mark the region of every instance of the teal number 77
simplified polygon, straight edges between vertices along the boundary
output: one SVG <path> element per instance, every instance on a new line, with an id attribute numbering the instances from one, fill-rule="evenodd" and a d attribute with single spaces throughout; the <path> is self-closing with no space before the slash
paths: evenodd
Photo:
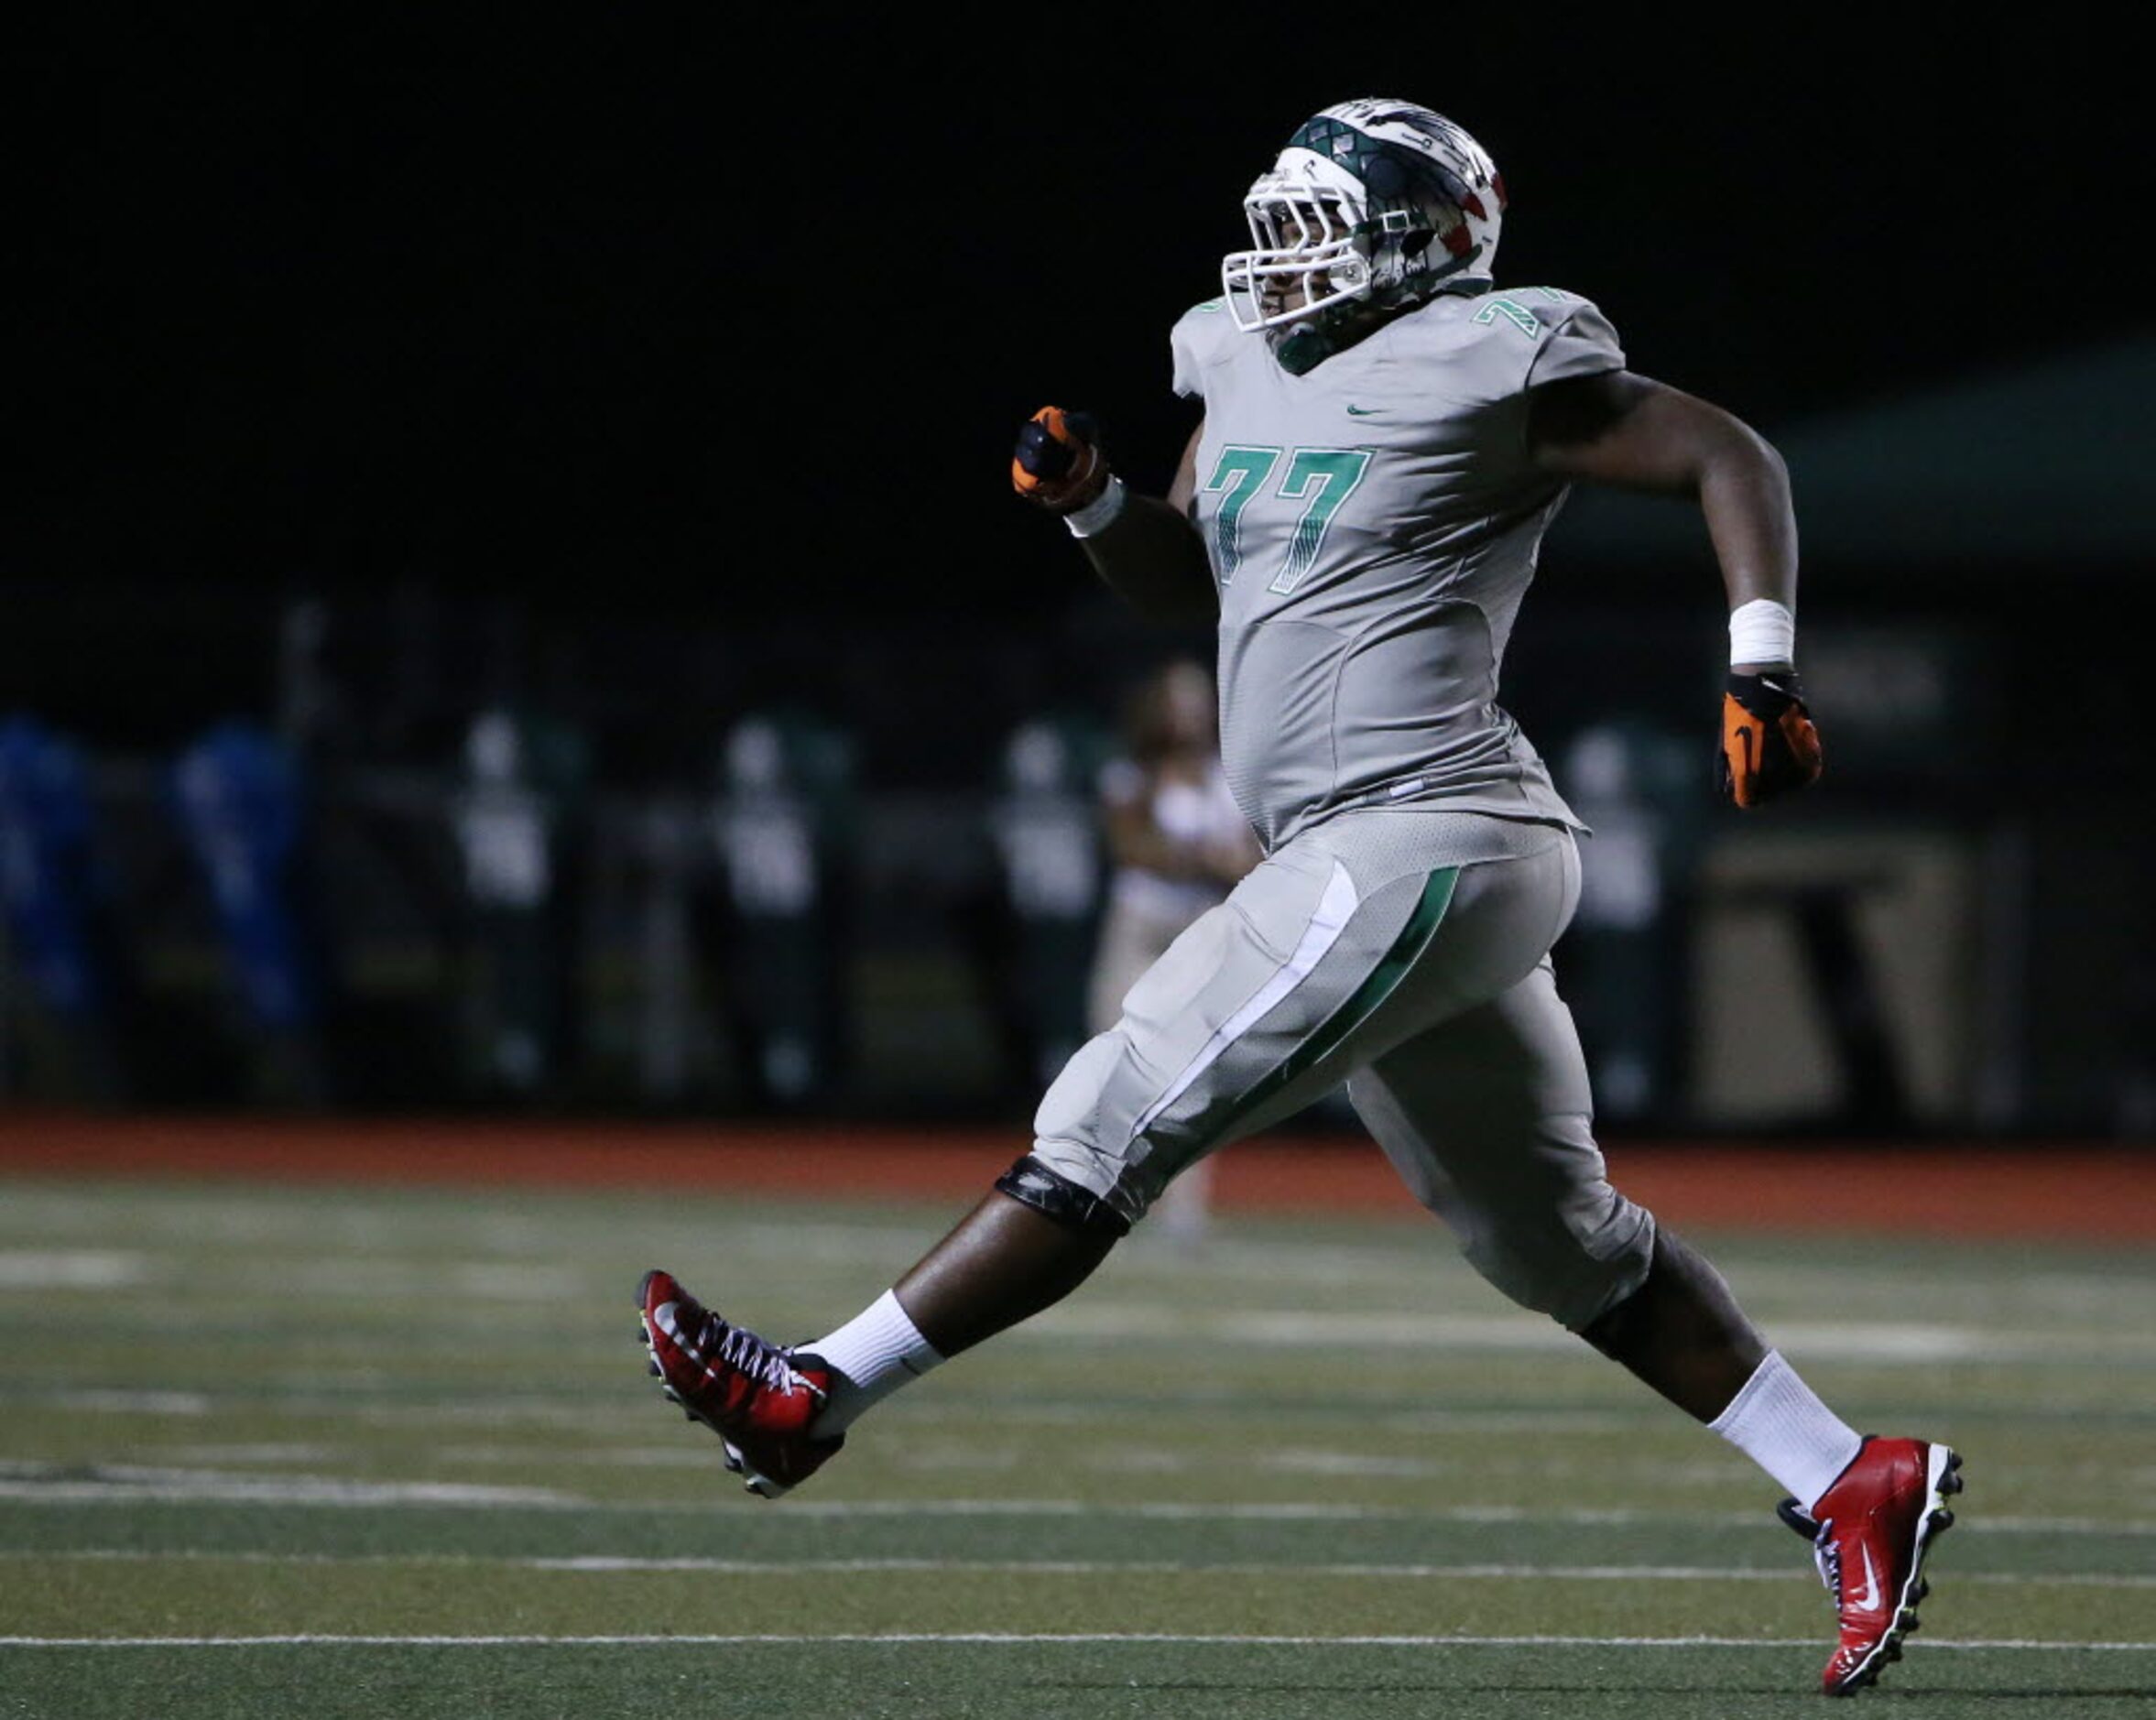
<path id="1" fill-rule="evenodd" d="M 1367 449 L 1298 448 L 1287 451 L 1273 447 L 1232 444 L 1224 448 L 1204 490 L 1224 496 L 1213 520 L 1214 559 L 1221 584 L 1230 583 L 1246 559 L 1242 529 L 1244 510 L 1258 496 L 1286 452 L 1287 468 L 1273 494 L 1279 500 L 1302 503 L 1282 564 L 1266 589 L 1280 595 L 1291 593 L 1315 562 L 1335 512 L 1360 484 L 1373 455 Z"/>

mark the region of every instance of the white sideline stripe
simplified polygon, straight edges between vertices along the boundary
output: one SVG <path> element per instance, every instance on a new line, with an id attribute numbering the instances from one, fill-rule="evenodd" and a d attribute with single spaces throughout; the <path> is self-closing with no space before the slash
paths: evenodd
<path id="1" fill-rule="evenodd" d="M 148 1276 L 147 1257 L 141 1253 L 109 1250 L 40 1250 L 0 1249 L 0 1290 L 89 1290 L 123 1288 L 138 1284 Z"/>
<path id="2" fill-rule="evenodd" d="M 1813 1584 L 1818 1579 L 1808 1566 L 1786 1568 L 1628 1565 L 1554 1565 L 1522 1563 L 1301 1563 L 1278 1561 L 1196 1563 L 1170 1561 L 1013 1561 L 891 1558 L 786 1562 L 687 1558 L 654 1559 L 579 1556 L 507 1560 L 517 1568 L 579 1573 L 689 1572 L 767 1575 L 793 1573 L 948 1573 L 1062 1575 L 1153 1574 L 1454 1580 L 1790 1582 Z M 1955 1570 L 1951 1582 L 1957 1584 L 2156 1589 L 2156 1576 L 2136 1574 L 1975 1573 Z"/>
<path id="3" fill-rule="evenodd" d="M 1336 860 L 1323 890 L 1290 960 L 1275 973 L 1209 1037 L 1166 1089 L 1133 1123 L 1130 1138 L 1134 1142 L 1247 1029 L 1290 993 L 1313 969 L 1341 936 L 1360 901 L 1345 865 Z"/>
<path id="4" fill-rule="evenodd" d="M 539 1557 L 439 1552 L 340 1554 L 206 1549 L 84 1549 L 0 1548 L 0 1561 L 131 1562 L 188 1562 L 318 1566 L 408 1564 L 449 1565 L 595 1574 L 689 1573 L 763 1576 L 950 1573 L 1025 1575 L 1093 1575 L 1274 1576 L 1359 1579 L 1513 1580 L 1596 1582 L 1673 1581 L 1816 1583 L 1810 1568 L 1486 1563 L 1226 1562 L 943 1559 L 907 1557 L 778 1561 L 714 1558 L 593 1555 Z M 2156 1574 L 1976 1572 L 1955 1570 L 1954 1584 L 2156 1590 Z"/>
<path id="5" fill-rule="evenodd" d="M 0 1499 L 41 1506 L 229 1503 L 345 1508 L 444 1507 L 617 1515 L 677 1511 L 678 1500 L 601 1500 L 551 1489 L 425 1482 L 367 1482 L 321 1475 L 256 1475 L 109 1467 L 88 1476 L 73 1471 L 36 1478 L 50 1465 L 0 1460 Z M 856 1519 L 920 1518 L 1085 1518 L 1178 1521 L 1370 1521 L 1587 1526 L 1667 1526 L 1757 1528 L 1767 1517 L 1760 1511 L 1699 1512 L 1628 1508 L 1538 1509 L 1512 1506 L 1424 1508 L 1311 1501 L 1196 1503 L 1182 1501 L 1099 1502 L 1085 1499 L 787 1500 L 783 1509 L 789 1518 Z M 1966 1519 L 1962 1533 L 2144 1538 L 2156 1536 L 2156 1519 L 1978 1515 Z"/>
<path id="6" fill-rule="evenodd" d="M 216 1407 L 210 1394 L 192 1391 L 150 1390 L 137 1392 L 113 1388 L 83 1388 L 5 1394 L 0 1400 L 46 1408 L 128 1414 L 133 1416 L 207 1417 Z"/>
<path id="7" fill-rule="evenodd" d="M 1691 1512 L 1629 1508 L 1533 1508 L 1512 1506 L 1418 1508 L 1314 1501 L 1200 1503 L 1182 1501 L 1104 1502 L 1047 1499 L 805 1500 L 789 1498 L 784 1508 L 788 1515 L 833 1518 L 929 1517 L 1046 1517 L 1135 1518 L 1142 1520 L 1363 1521 L 1590 1526 L 1671 1525 L 1758 1528 L 1769 1516 L 1759 1511 Z M 1958 1532 L 2143 1537 L 2156 1535 L 2156 1519 L 1971 1516 Z"/>
<path id="8" fill-rule="evenodd" d="M 0 1648 L 238 1648 L 288 1646 L 550 1647 L 618 1646 L 631 1647 L 849 1644 L 1085 1645 L 1090 1644 L 1145 1644 L 1363 1648 L 1386 1647 L 1617 1648 L 1817 1649 L 1815 1638 L 1617 1637 L 1544 1635 L 1370 1635 L 1346 1636 L 1127 1633 L 868 1632 L 865 1633 L 620 1634 L 564 1636 L 500 1635 L 477 1636 L 298 1634 L 244 1637 L 0 1637 Z M 2020 1638 L 1933 1639 L 1909 1645 L 1912 1652 L 2011 1650 L 2156 1653 L 2156 1641 L 2089 1641 Z"/>
<path id="9" fill-rule="evenodd" d="M 1093 1339 L 1154 1339 L 1187 1344 L 1445 1352 L 1460 1350 L 1574 1355 L 1580 1343 L 1572 1334 L 1546 1320 L 1508 1312 L 1475 1315 L 1285 1309 L 1192 1307 L 1187 1301 L 1170 1307 L 1104 1298 L 1078 1304 L 1065 1303 L 1043 1318 L 1042 1330 Z M 2141 1367 L 2156 1362 L 2156 1337 L 2109 1334 L 2060 1334 L 2002 1333 L 1971 1325 L 1875 1322 L 1821 1323 L 1782 1322 L 1776 1324 L 1777 1345 L 1790 1354 L 1840 1363 L 1993 1362 L 2073 1364 L 2099 1361 L 2111 1367 Z"/>
<path id="10" fill-rule="evenodd" d="M 584 1500 L 552 1489 L 425 1481 L 373 1482 L 325 1475 L 253 1473 L 136 1465 L 103 1465 L 86 1475 L 33 1463 L 0 1462 L 0 1499 L 46 1503 L 179 1502 L 293 1504 L 356 1507 L 400 1505 L 558 1508 L 581 1506 Z"/>

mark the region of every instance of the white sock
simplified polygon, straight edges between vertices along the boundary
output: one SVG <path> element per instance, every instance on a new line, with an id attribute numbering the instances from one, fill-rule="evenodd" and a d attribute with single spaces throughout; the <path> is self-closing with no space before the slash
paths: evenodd
<path id="1" fill-rule="evenodd" d="M 1709 1427 L 1750 1457 L 1808 1510 L 1858 1453 L 1862 1437 L 1835 1415 L 1777 1352 L 1770 1351 L 1730 1403 Z"/>
<path id="2" fill-rule="evenodd" d="M 940 1365 L 945 1358 L 926 1342 L 892 1291 L 887 1291 L 864 1312 L 820 1341 L 798 1346 L 800 1351 L 821 1357 L 833 1369 L 827 1402 L 811 1425 L 811 1433 L 819 1440 L 841 1434 L 866 1410 L 904 1385 Z"/>

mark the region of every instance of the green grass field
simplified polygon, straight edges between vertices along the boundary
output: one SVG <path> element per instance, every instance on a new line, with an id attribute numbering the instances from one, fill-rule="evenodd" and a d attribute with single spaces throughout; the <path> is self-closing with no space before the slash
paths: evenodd
<path id="1" fill-rule="evenodd" d="M 1196 1253 L 1137 1237 L 1075 1301 L 887 1404 L 814 1484 L 776 1506 L 740 1496 L 709 1437 L 659 1401 L 634 1335 L 637 1274 L 656 1263 L 772 1336 L 809 1336 L 879 1290 L 952 1214 L 947 1208 L 733 1202 L 720 1191 L 448 1194 L 391 1189 L 0 1181 L 0 1715 L 354 1715 L 1282 1716 L 1747 1716 L 1813 1712 L 1832 1615 L 1802 1545 L 1772 1518 L 1772 1484 L 1562 1333 L 1498 1301 L 1419 1223 L 1228 1219 Z M 2137 1251 L 1704 1237 L 1744 1298 L 1824 1392 L 1860 1425 L 1951 1438 L 1969 1462 L 1962 1522 L 1934 1557 L 1925 1629 L 1867 1703 L 1891 1713 L 2069 1719 L 2156 1713 L 2156 1264 Z"/>

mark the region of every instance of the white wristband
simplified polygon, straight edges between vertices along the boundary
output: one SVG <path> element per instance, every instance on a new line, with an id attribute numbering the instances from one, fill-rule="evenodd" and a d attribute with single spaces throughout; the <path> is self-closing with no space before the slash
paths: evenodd
<path id="1" fill-rule="evenodd" d="M 1120 515 L 1127 502 L 1127 491 L 1120 478 L 1111 474 L 1100 495 L 1081 507 L 1062 517 L 1073 536 L 1081 539 L 1097 534 Z"/>
<path id="2" fill-rule="evenodd" d="M 1793 662 L 1794 619 L 1791 611 L 1778 601 L 1760 599 L 1744 603 L 1729 615 L 1730 664 Z"/>

